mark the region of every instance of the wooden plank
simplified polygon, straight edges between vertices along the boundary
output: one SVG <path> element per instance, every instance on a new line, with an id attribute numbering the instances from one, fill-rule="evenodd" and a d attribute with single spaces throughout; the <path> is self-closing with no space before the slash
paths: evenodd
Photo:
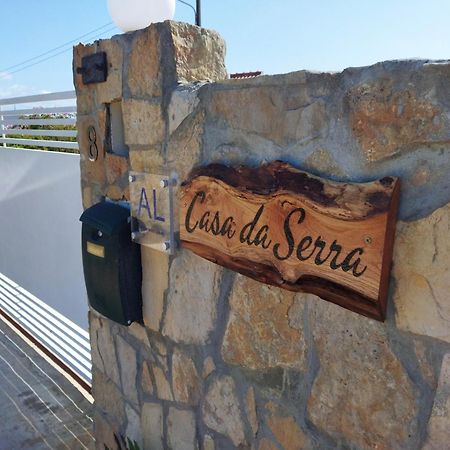
<path id="1" fill-rule="evenodd" d="M 400 184 L 398 178 L 390 177 L 368 183 L 338 183 L 322 179 L 296 169 L 285 163 L 277 161 L 257 168 L 242 167 L 234 168 L 216 164 L 198 169 L 181 185 L 180 200 L 180 236 L 182 246 L 207 259 L 260 281 L 293 291 L 308 292 L 369 317 L 384 321 Z"/>

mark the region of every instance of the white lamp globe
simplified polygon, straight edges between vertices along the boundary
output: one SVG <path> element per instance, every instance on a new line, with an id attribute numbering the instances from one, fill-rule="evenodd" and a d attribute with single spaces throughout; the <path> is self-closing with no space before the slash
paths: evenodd
<path id="1" fill-rule="evenodd" d="M 115 24 L 124 32 L 132 31 L 144 28 L 155 22 L 160 22 L 173 19 L 175 11 L 175 0 L 108 0 L 108 9 L 111 17 Z"/>

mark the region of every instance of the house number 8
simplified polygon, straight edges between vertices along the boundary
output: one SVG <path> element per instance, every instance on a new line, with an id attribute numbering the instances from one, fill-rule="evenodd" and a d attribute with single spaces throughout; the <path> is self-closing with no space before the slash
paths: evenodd
<path id="1" fill-rule="evenodd" d="M 98 158 L 98 149 L 96 141 L 97 136 L 96 135 L 96 131 L 94 126 L 89 126 L 88 130 L 89 148 L 89 160 L 93 162 L 97 160 Z"/>

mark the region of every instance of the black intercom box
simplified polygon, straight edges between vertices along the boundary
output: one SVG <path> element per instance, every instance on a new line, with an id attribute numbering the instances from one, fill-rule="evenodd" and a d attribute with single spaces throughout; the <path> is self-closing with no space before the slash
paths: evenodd
<path id="1" fill-rule="evenodd" d="M 97 204 L 85 210 L 80 218 L 82 225 L 82 250 L 84 274 L 88 298 L 91 307 L 108 318 L 123 325 L 129 325 L 134 321 L 142 321 L 142 297 L 141 293 L 142 275 L 140 246 L 131 240 L 131 224 L 129 208 L 115 203 L 105 201 Z"/>

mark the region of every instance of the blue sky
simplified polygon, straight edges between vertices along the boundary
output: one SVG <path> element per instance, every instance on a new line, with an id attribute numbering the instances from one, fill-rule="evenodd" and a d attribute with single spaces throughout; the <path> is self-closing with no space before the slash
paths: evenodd
<path id="1" fill-rule="evenodd" d="M 202 0 L 203 25 L 218 31 L 227 41 L 227 65 L 229 72 L 261 70 L 269 74 L 305 69 L 324 71 L 338 71 L 350 66 L 362 66 L 389 59 L 419 58 L 442 59 L 450 58 L 450 1 L 446 0 L 371 0 L 318 0 L 314 1 L 294 0 Z M 1 5 L 0 60 L 0 97 L 5 97 L 72 89 L 71 54 L 69 50 L 45 62 L 15 73 L 21 66 L 5 71 L 9 67 L 47 51 L 111 22 L 105 0 L 3 0 Z M 194 22 L 193 12 L 177 1 L 176 20 Z M 91 41 L 99 36 L 108 37 L 121 31 L 110 26 L 84 37 L 83 42 Z M 66 45 L 60 51 L 70 48 Z"/>

